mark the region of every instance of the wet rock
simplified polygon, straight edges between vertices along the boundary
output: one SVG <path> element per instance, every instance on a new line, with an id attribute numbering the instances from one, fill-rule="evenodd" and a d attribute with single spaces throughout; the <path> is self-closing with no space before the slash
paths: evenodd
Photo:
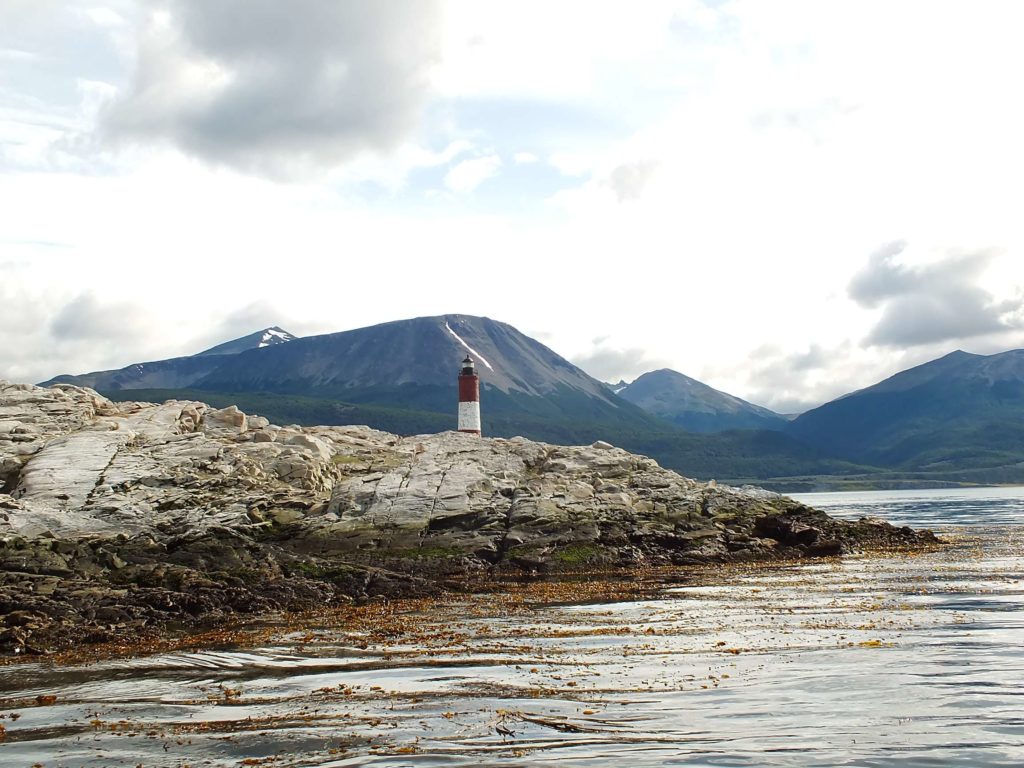
<path id="1" fill-rule="evenodd" d="M 820 530 L 800 520 L 785 516 L 771 515 L 759 519 L 755 525 L 754 530 L 758 536 L 773 539 L 784 545 L 791 546 L 806 546 L 814 544 L 818 537 Z"/>

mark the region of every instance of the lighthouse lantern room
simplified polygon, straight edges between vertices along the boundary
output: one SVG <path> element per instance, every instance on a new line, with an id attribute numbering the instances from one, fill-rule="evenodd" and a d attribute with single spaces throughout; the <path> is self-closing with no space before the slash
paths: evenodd
<path id="1" fill-rule="evenodd" d="M 478 377 L 473 359 L 468 354 L 463 361 L 461 371 L 458 378 L 459 392 L 458 431 L 479 435 L 481 434 L 481 427 L 479 399 L 480 390 Z"/>

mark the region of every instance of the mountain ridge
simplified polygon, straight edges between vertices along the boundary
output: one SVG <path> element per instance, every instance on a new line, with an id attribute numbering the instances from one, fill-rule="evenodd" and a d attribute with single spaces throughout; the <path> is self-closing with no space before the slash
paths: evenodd
<path id="1" fill-rule="evenodd" d="M 952 455 L 966 447 L 976 452 L 989 450 L 985 436 L 986 429 L 1000 434 L 1019 425 L 1024 436 L 1024 349 L 1016 349 L 990 355 L 976 355 L 959 350 L 893 375 L 873 385 L 845 395 L 799 416 L 786 429 L 787 433 L 833 455 L 856 461 L 879 462 L 886 466 L 919 467 L 935 463 L 936 452 Z M 950 434 L 958 433 L 961 443 L 959 447 L 951 444 Z M 1005 458 L 1012 459 L 1014 440 L 1006 444 L 1011 450 Z M 1017 461 L 1024 461 L 1024 443 L 1022 439 L 1022 454 Z"/>
<path id="2" fill-rule="evenodd" d="M 788 421 L 784 416 L 730 394 L 721 391 L 672 369 L 663 368 L 644 374 L 625 386 L 615 385 L 616 395 L 691 432 L 716 432 L 734 429 L 781 429 Z"/>
<path id="3" fill-rule="evenodd" d="M 218 344 L 196 354 L 130 364 L 117 369 L 100 370 L 82 374 L 60 374 L 38 385 L 45 386 L 56 384 L 68 384 L 102 390 L 165 388 L 172 389 L 188 387 L 217 368 L 229 357 L 251 349 L 265 348 L 291 341 L 298 338 L 277 326 L 270 326 L 247 335 Z"/>
<path id="4" fill-rule="evenodd" d="M 414 384 L 432 385 L 452 383 L 454 369 L 464 353 L 469 352 L 480 362 L 479 371 L 483 384 L 507 393 L 515 391 L 535 396 L 543 395 L 563 384 L 588 393 L 613 405 L 618 405 L 599 382 L 541 343 L 526 336 L 510 325 L 487 317 L 452 314 L 398 320 L 349 330 L 298 339 L 288 345 L 268 350 L 259 358 L 252 357 L 252 349 L 235 360 L 225 363 L 218 372 L 197 383 L 199 388 L 223 390 L 254 377 L 269 384 L 273 367 L 289 363 L 298 378 L 310 380 L 305 389 L 329 389 L 339 384 L 347 389 L 371 386 Z M 327 350 L 331 351 L 327 360 L 312 359 Z M 252 374 L 251 369 L 258 358 L 261 374 Z"/>
<path id="5" fill-rule="evenodd" d="M 271 326 L 245 336 L 215 345 L 215 346 L 200 352 L 196 356 L 235 354 L 251 349 L 267 347 L 292 341 L 298 338 L 278 326 Z"/>
<path id="6" fill-rule="evenodd" d="M 363 408 L 364 413 L 380 415 L 380 408 L 389 410 L 388 422 L 394 428 L 394 410 L 451 415 L 456 403 L 455 387 L 460 363 L 467 353 L 477 359 L 483 393 L 485 429 L 488 417 L 499 416 L 508 431 L 515 431 L 517 422 L 541 428 L 537 435 L 554 440 L 575 422 L 638 430 L 660 430 L 673 428 L 607 390 L 604 385 L 549 348 L 507 324 L 486 317 L 448 314 L 398 320 L 335 333 L 303 337 L 263 347 L 254 342 L 261 332 L 217 346 L 191 357 L 140 364 L 122 369 L 75 376 L 62 375 L 47 382 L 89 386 L 109 394 L 113 392 L 191 390 L 214 393 L 250 393 L 333 400 Z M 244 343 L 249 347 L 232 354 L 212 354 Z M 416 422 L 433 423 L 416 416 Z"/>

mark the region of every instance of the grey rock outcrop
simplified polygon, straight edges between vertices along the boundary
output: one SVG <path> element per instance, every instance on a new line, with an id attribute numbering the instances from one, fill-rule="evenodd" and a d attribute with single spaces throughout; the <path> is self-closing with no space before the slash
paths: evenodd
<path id="1" fill-rule="evenodd" d="M 17 613 L 18 625 L 0 626 L 0 649 L 44 649 L 63 639 L 98 638 L 174 620 L 205 621 L 233 613 L 315 605 L 369 595 L 429 590 L 446 580 L 476 573 L 527 573 L 772 557 L 835 554 L 862 546 L 919 544 L 928 537 L 872 521 L 844 524 L 774 493 L 699 483 L 603 442 L 577 447 L 554 446 L 522 439 L 486 439 L 453 432 L 404 438 L 364 427 L 281 427 L 232 407 L 216 410 L 200 402 L 112 403 L 91 390 L 65 385 L 44 388 L 0 383 L 0 614 Z M 122 617 L 113 623 L 95 617 Z"/>

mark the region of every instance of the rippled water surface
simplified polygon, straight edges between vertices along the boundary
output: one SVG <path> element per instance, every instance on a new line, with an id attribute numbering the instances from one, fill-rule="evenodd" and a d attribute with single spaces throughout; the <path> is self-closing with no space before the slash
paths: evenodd
<path id="1" fill-rule="evenodd" d="M 0 668 L 0 711 L 7 738 L 0 745 L 0 766 L 210 766 L 495 765 L 890 766 L 1021 766 L 1024 758 L 1024 489 L 806 495 L 800 498 L 839 516 L 880 515 L 902 524 L 931 527 L 954 543 L 935 552 L 901 557 L 866 556 L 786 565 L 678 574 L 657 593 L 636 601 L 596 602 L 555 603 L 521 592 L 513 603 L 491 595 L 379 607 L 379 620 L 336 627 L 323 621 L 262 636 L 258 647 L 160 655 L 67 667 L 36 664 Z"/>

